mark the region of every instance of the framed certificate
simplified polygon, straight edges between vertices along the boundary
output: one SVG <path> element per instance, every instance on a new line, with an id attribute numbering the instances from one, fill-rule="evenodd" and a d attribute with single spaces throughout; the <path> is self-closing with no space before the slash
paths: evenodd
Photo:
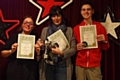
<path id="1" fill-rule="evenodd" d="M 34 50 L 35 40 L 35 36 L 34 35 L 30 35 L 18 34 L 18 41 L 17 54 L 17 58 L 30 59 L 34 59 Z"/>
<path id="2" fill-rule="evenodd" d="M 79 27 L 80 31 L 80 39 L 82 43 L 85 43 L 85 45 L 84 49 L 97 48 L 98 48 L 98 45 L 96 37 L 97 36 L 96 29 L 96 25 L 89 25 L 85 26 L 81 26 Z"/>
<path id="3" fill-rule="evenodd" d="M 59 49 L 63 51 L 65 49 L 69 48 L 70 46 L 66 38 L 61 30 L 61 29 L 57 31 L 51 35 L 47 37 L 49 41 L 53 41 L 57 43 L 58 43 L 59 47 Z"/>

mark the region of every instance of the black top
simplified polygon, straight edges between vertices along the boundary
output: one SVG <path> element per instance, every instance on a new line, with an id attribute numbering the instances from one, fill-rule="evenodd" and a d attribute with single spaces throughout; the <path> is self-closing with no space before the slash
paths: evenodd
<path id="1" fill-rule="evenodd" d="M 38 74 L 37 71 L 38 73 L 38 68 L 36 59 L 33 60 L 29 59 L 17 59 L 16 57 L 16 53 L 18 52 L 15 52 L 9 56 L 8 59 L 7 73 L 6 80 L 38 80 L 36 79 Z M 11 45 L 15 43 L 17 43 L 18 35 L 17 33 L 17 35 L 13 35 L 8 39 L 6 43 L 3 47 L 2 50 L 10 50 L 11 49 Z"/>

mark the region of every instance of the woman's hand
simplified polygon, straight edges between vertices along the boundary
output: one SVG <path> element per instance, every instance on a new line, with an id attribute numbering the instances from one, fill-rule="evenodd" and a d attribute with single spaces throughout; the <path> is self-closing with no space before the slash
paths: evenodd
<path id="1" fill-rule="evenodd" d="M 41 47 L 45 45 L 44 44 L 43 41 L 39 38 L 36 43 L 38 45 Z"/>
<path id="2" fill-rule="evenodd" d="M 18 44 L 19 43 L 15 43 L 13 44 L 12 44 L 10 52 L 11 52 L 11 54 L 15 52 L 17 50 Z"/>
<path id="3" fill-rule="evenodd" d="M 63 53 L 56 45 L 55 48 L 51 48 L 52 52 L 52 53 L 60 55 L 63 55 Z"/>

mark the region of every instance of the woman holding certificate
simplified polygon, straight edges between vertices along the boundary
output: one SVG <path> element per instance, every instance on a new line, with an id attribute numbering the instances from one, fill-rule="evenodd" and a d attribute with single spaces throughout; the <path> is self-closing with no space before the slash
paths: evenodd
<path id="1" fill-rule="evenodd" d="M 39 74 L 37 72 L 37 59 L 36 61 L 34 56 L 33 56 L 35 51 L 33 50 L 35 49 L 38 56 L 40 53 L 40 48 L 36 43 L 36 46 L 34 41 L 35 39 L 35 35 L 33 33 L 34 28 L 34 24 L 33 20 L 31 16 L 26 16 L 23 20 L 23 21 L 20 28 L 20 33 L 13 35 L 8 39 L 6 43 L 3 47 L 1 51 L 1 55 L 4 57 L 8 57 L 7 71 L 6 76 L 6 80 L 37 80 L 37 76 L 35 75 Z M 19 35 L 22 35 L 22 37 L 18 38 Z M 22 43 L 17 43 L 20 42 Z M 19 48 L 19 52 L 18 50 Z"/>
<path id="2" fill-rule="evenodd" d="M 73 31 L 71 27 L 67 27 L 64 16 L 63 15 L 61 8 L 58 6 L 53 6 L 50 10 L 49 14 L 50 16 L 50 23 L 48 27 L 43 28 L 41 35 L 41 40 L 45 40 L 45 49 L 44 47 L 45 51 L 43 53 L 43 58 L 40 63 L 40 80 L 71 80 L 72 78 L 72 69 L 71 56 L 73 56 L 76 52 L 76 41 L 74 37 Z M 39 45 L 41 45 L 40 40 L 40 39 L 37 41 Z M 43 65 L 44 63 L 44 67 Z"/>
<path id="3" fill-rule="evenodd" d="M 92 18 L 93 13 L 94 15 L 94 8 L 92 3 L 90 2 L 87 2 L 83 3 L 81 7 L 81 11 L 80 11 L 83 18 L 83 21 L 79 24 L 74 27 L 74 34 L 76 38 L 77 42 L 77 48 L 76 65 L 76 79 L 79 80 L 102 80 L 102 76 L 100 67 L 100 63 L 102 55 L 102 51 L 100 50 L 107 50 L 109 48 L 108 37 L 105 29 L 101 24 L 100 22 L 94 21 Z"/>

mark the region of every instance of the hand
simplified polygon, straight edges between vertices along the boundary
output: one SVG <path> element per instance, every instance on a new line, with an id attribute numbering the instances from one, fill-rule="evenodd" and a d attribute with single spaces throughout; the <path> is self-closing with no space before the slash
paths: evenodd
<path id="1" fill-rule="evenodd" d="M 84 44 L 82 43 L 78 43 L 77 46 L 77 50 L 82 50 L 84 48 Z"/>
<path id="2" fill-rule="evenodd" d="M 11 53 L 14 53 L 17 49 L 18 44 L 17 43 L 13 43 L 15 44 L 12 44 L 11 48 L 10 52 L 11 50 Z"/>
<path id="3" fill-rule="evenodd" d="M 43 41 L 39 38 L 36 43 L 38 45 L 41 47 L 45 45 L 44 44 Z"/>
<path id="4" fill-rule="evenodd" d="M 105 38 L 105 37 L 102 33 L 101 35 L 97 35 L 97 41 L 106 41 Z"/>
<path id="5" fill-rule="evenodd" d="M 51 48 L 52 52 L 52 53 L 60 55 L 63 55 L 63 53 L 56 45 L 55 48 Z"/>

